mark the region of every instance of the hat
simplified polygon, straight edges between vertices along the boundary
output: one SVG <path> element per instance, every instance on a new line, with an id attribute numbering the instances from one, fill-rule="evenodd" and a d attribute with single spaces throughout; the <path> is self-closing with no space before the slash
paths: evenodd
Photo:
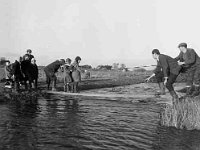
<path id="1" fill-rule="evenodd" d="M 76 61 L 81 60 L 81 59 L 78 55 L 75 59 Z"/>
<path id="2" fill-rule="evenodd" d="M 26 51 L 31 53 L 33 51 L 30 49 L 26 49 L 28 50 Z"/>
<path id="3" fill-rule="evenodd" d="M 178 46 L 178 48 L 183 47 L 187 48 L 187 43 L 180 43 Z"/>

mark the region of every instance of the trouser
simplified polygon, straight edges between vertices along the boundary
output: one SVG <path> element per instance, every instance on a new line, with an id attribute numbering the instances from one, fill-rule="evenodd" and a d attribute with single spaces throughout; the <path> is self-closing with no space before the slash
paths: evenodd
<path id="1" fill-rule="evenodd" d="M 170 91 L 168 92 L 173 91 L 174 91 L 173 83 L 174 84 L 176 80 L 176 78 L 179 76 L 172 73 L 171 72 L 168 78 L 168 80 L 166 84 L 166 88 Z"/>
<path id="2" fill-rule="evenodd" d="M 186 68 L 184 69 L 186 74 L 186 85 L 187 87 L 191 87 L 193 84 L 198 85 L 200 85 L 200 65 L 196 66 L 193 66 L 189 68 Z"/>
<path id="3" fill-rule="evenodd" d="M 155 73 L 156 82 L 159 83 L 164 82 L 164 75 L 162 71 Z"/>
<path id="4" fill-rule="evenodd" d="M 48 90 L 51 82 L 52 81 L 53 81 L 52 86 L 52 88 L 55 88 L 56 86 L 56 82 L 57 78 L 55 74 L 55 73 L 52 72 L 47 70 L 44 70 L 44 71 L 46 75 L 47 88 Z"/>

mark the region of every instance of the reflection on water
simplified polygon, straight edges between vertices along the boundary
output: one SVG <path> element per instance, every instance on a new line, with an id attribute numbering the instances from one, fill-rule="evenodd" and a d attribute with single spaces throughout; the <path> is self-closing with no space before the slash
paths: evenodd
<path id="1" fill-rule="evenodd" d="M 62 149 L 88 149 L 123 150 L 121 149 L 130 150 L 144 150 L 188 150 L 190 149 L 195 150 L 200 149 L 200 131 L 185 131 L 172 128 L 161 127 L 159 124 L 159 116 L 160 106 L 154 102 L 142 103 L 132 103 L 120 101 L 113 101 L 89 99 L 74 99 L 67 97 L 49 95 L 45 97 L 40 97 L 31 104 L 0 104 L 0 149 L 20 149 L 25 150 L 30 149 L 47 150 Z"/>

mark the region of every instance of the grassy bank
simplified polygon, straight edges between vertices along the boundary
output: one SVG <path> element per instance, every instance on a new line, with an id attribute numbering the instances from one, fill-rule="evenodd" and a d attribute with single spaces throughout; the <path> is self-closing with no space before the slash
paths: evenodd
<path id="1" fill-rule="evenodd" d="M 192 130 L 196 129 L 200 130 L 200 96 L 192 98 L 189 97 L 183 98 L 182 98 L 174 105 L 170 105 L 166 104 L 164 108 L 161 111 L 161 125 L 170 127 L 171 126 L 175 127 L 179 129 L 183 129 Z"/>

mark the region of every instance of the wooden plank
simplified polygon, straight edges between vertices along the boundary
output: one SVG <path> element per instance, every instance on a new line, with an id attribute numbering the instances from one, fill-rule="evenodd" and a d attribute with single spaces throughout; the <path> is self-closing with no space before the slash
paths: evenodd
<path id="1" fill-rule="evenodd" d="M 167 95 L 163 95 L 165 96 L 158 97 L 154 95 L 150 95 L 138 94 L 119 94 L 105 93 L 107 94 L 101 93 L 83 93 L 85 92 L 77 93 L 69 93 L 61 91 L 45 91 L 46 93 L 59 95 L 74 96 L 78 96 L 91 97 L 106 98 L 130 98 L 139 99 L 154 98 L 158 99 L 159 98 L 163 99 L 164 97 L 164 99 L 170 97 Z"/>

